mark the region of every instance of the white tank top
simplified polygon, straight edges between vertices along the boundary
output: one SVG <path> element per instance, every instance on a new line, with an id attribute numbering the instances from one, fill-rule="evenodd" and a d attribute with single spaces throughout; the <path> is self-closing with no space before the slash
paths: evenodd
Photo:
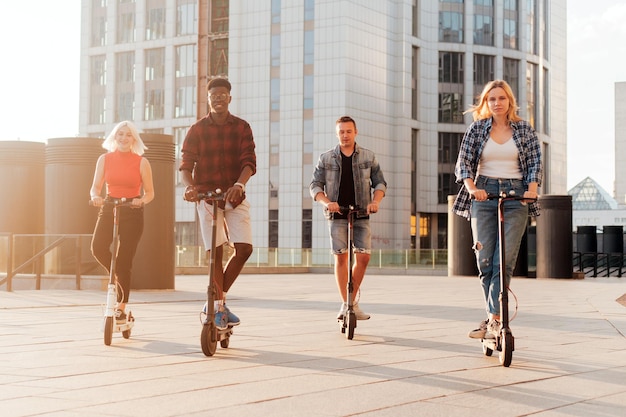
<path id="1" fill-rule="evenodd" d="M 493 178 L 518 179 L 522 179 L 522 173 L 519 165 L 518 150 L 514 142 L 511 138 L 502 144 L 497 143 L 490 137 L 484 147 L 478 166 L 477 175 Z"/>

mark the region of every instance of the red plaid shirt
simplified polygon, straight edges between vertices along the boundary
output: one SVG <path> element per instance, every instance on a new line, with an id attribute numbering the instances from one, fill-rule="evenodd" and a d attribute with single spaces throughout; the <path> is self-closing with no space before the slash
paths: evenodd
<path id="1" fill-rule="evenodd" d="M 233 186 L 245 166 L 249 166 L 254 174 L 256 170 L 256 162 L 255 145 L 251 128 L 246 121 L 231 114 L 223 125 L 219 125 L 214 122 L 210 114 L 209 114 L 191 126 L 187 134 L 182 147 L 182 160 L 179 170 L 186 170 L 192 172 L 195 185 L 199 192 L 207 192 L 220 188 L 224 191 Z"/>

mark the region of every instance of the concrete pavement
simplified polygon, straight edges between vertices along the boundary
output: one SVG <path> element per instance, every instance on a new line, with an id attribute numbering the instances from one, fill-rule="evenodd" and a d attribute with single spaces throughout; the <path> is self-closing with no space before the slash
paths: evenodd
<path id="1" fill-rule="evenodd" d="M 0 409 L 3 417 L 32 416 L 145 416 L 158 417 L 181 416 L 315 416 L 529 416 L 624 416 L 626 411 L 626 308 L 615 300 L 626 293 L 626 278 L 589 278 L 582 280 L 555 280 L 515 278 L 512 285 L 520 307 L 512 325 L 516 348 L 510 368 L 500 366 L 497 353 L 490 357 L 483 356 L 480 344 L 466 335 L 484 316 L 477 277 L 369 275 L 364 282 L 361 305 L 373 318 L 359 323 L 353 340 L 346 340 L 334 318 L 340 304 L 331 274 L 242 275 L 232 289 L 228 305 L 241 319 L 228 349 L 219 348 L 214 357 L 205 357 L 201 352 L 199 312 L 205 296 L 206 276 L 177 276 L 175 291 L 132 291 L 130 306 L 137 320 L 129 340 L 115 333 L 111 347 L 104 346 L 101 325 L 105 292 L 92 290 L 23 290 L 0 293 Z"/>

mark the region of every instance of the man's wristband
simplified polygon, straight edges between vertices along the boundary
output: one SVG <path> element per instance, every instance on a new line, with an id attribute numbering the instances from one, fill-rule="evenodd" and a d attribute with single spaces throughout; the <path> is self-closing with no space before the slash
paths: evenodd
<path id="1" fill-rule="evenodd" d="M 242 190 L 244 193 L 245 191 L 245 184 L 244 184 L 240 182 L 235 182 L 234 184 L 235 186 L 239 186 Z"/>

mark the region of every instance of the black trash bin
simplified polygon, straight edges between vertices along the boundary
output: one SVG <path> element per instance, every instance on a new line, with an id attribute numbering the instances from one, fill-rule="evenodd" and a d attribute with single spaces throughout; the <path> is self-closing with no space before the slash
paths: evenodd
<path id="1" fill-rule="evenodd" d="M 573 264 L 572 257 L 573 249 L 572 226 L 572 195 L 546 195 L 539 198 L 541 213 L 536 219 L 536 239 L 537 261 L 536 274 L 537 278 L 573 278 Z"/>
<path id="2" fill-rule="evenodd" d="M 452 207 L 456 196 L 450 194 L 448 197 L 448 276 L 478 276 L 478 271 L 475 252 L 472 247 L 473 241 L 470 222 L 467 219 L 457 215 L 452 212 Z"/>

